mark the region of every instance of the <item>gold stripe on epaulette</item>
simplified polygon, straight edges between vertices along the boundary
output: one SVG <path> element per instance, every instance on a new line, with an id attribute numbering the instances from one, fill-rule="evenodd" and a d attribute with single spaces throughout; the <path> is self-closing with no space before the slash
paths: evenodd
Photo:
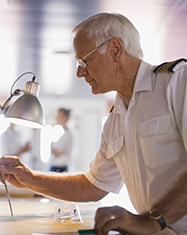
<path id="1" fill-rule="evenodd" d="M 176 60 L 171 62 L 167 62 L 163 63 L 155 68 L 153 71 L 155 73 L 167 72 L 171 72 L 174 73 L 174 72 L 173 68 L 179 63 L 182 61 L 183 61 L 187 62 L 187 59 L 181 58 L 183 59 Z"/>
<path id="2" fill-rule="evenodd" d="M 113 110 L 114 108 L 114 105 L 113 105 L 110 110 L 110 114 Z"/>

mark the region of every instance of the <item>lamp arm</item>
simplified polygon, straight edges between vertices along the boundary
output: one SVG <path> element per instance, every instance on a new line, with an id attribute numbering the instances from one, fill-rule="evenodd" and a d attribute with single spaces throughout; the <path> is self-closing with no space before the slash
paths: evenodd
<path id="1" fill-rule="evenodd" d="M 12 91 L 14 86 L 19 79 L 23 76 L 27 74 L 32 74 L 33 76 L 32 81 L 34 82 L 36 79 L 36 75 L 32 72 L 26 72 L 22 74 L 14 81 L 14 82 L 11 87 L 10 91 L 10 95 L 9 97 L 5 102 L 1 108 L 1 112 L 2 114 L 4 110 L 5 110 L 13 96 L 19 95 L 21 92 L 21 90 L 20 89 L 16 89 L 14 92 Z"/>
<path id="2" fill-rule="evenodd" d="M 11 93 L 10 97 L 7 99 L 1 108 L 1 112 L 2 114 L 4 110 L 5 110 L 13 96 L 19 95 L 21 91 L 20 89 L 16 89 L 13 93 Z"/>
<path id="3" fill-rule="evenodd" d="M 36 79 L 36 75 L 32 72 L 26 72 L 24 73 L 17 78 L 14 82 L 11 87 L 10 93 L 12 96 L 12 91 L 14 86 L 19 79 L 23 76 L 27 74 L 32 74 L 33 76 L 32 81 L 34 82 Z"/>

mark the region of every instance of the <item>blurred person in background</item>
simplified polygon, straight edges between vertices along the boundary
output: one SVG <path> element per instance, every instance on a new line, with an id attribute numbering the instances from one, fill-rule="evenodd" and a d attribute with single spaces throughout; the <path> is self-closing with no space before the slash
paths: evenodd
<path id="1" fill-rule="evenodd" d="M 0 140 L 1 145 L 0 152 L 1 150 L 1 155 L 13 155 L 17 156 L 21 158 L 24 153 L 32 151 L 31 150 L 31 142 L 29 141 L 25 143 L 23 143 L 21 133 L 17 130 L 16 129 L 16 125 L 10 123 L 10 125 L 5 132 L 1 135 Z"/>
<path id="2" fill-rule="evenodd" d="M 51 146 L 51 150 L 50 163 L 51 164 L 50 171 L 65 172 L 67 172 L 71 157 L 72 147 L 72 134 L 68 127 L 67 128 L 67 123 L 70 117 L 71 110 L 63 108 L 59 108 L 57 112 L 57 118 L 56 116 L 57 125 L 60 125 L 62 128 L 62 134 L 59 139 L 55 142 L 52 142 Z"/>

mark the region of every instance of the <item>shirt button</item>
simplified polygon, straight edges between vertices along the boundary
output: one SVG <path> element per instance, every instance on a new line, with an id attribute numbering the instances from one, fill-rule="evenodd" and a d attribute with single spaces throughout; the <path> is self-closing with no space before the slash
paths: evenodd
<path id="1" fill-rule="evenodd" d="M 137 181 L 141 180 L 140 179 L 139 175 L 137 175 Z"/>
<path id="2" fill-rule="evenodd" d="M 133 144 L 131 147 L 131 150 L 135 151 L 133 150 L 135 150 L 135 146 Z"/>
<path id="3" fill-rule="evenodd" d="M 111 153 L 114 154 L 114 150 L 112 150 Z"/>

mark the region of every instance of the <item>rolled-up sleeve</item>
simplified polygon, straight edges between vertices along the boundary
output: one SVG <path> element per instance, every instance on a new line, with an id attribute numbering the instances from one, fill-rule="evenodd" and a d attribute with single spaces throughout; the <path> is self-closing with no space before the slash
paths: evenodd
<path id="1" fill-rule="evenodd" d="M 108 119 L 107 122 L 104 128 L 102 135 L 100 148 L 96 155 L 95 159 L 91 162 L 90 167 L 90 171 L 85 174 L 85 175 L 89 181 L 97 187 L 103 190 L 108 192 L 119 193 L 119 192 L 122 187 L 124 183 L 118 169 L 118 167 L 115 159 L 123 153 L 121 153 L 123 146 L 123 136 L 119 137 L 121 138 L 116 137 L 117 139 L 109 144 L 108 139 L 106 140 L 105 136 L 110 137 L 108 125 L 109 127 L 108 121 L 110 124 L 110 130 L 112 129 L 111 127 L 112 123 Z"/>

